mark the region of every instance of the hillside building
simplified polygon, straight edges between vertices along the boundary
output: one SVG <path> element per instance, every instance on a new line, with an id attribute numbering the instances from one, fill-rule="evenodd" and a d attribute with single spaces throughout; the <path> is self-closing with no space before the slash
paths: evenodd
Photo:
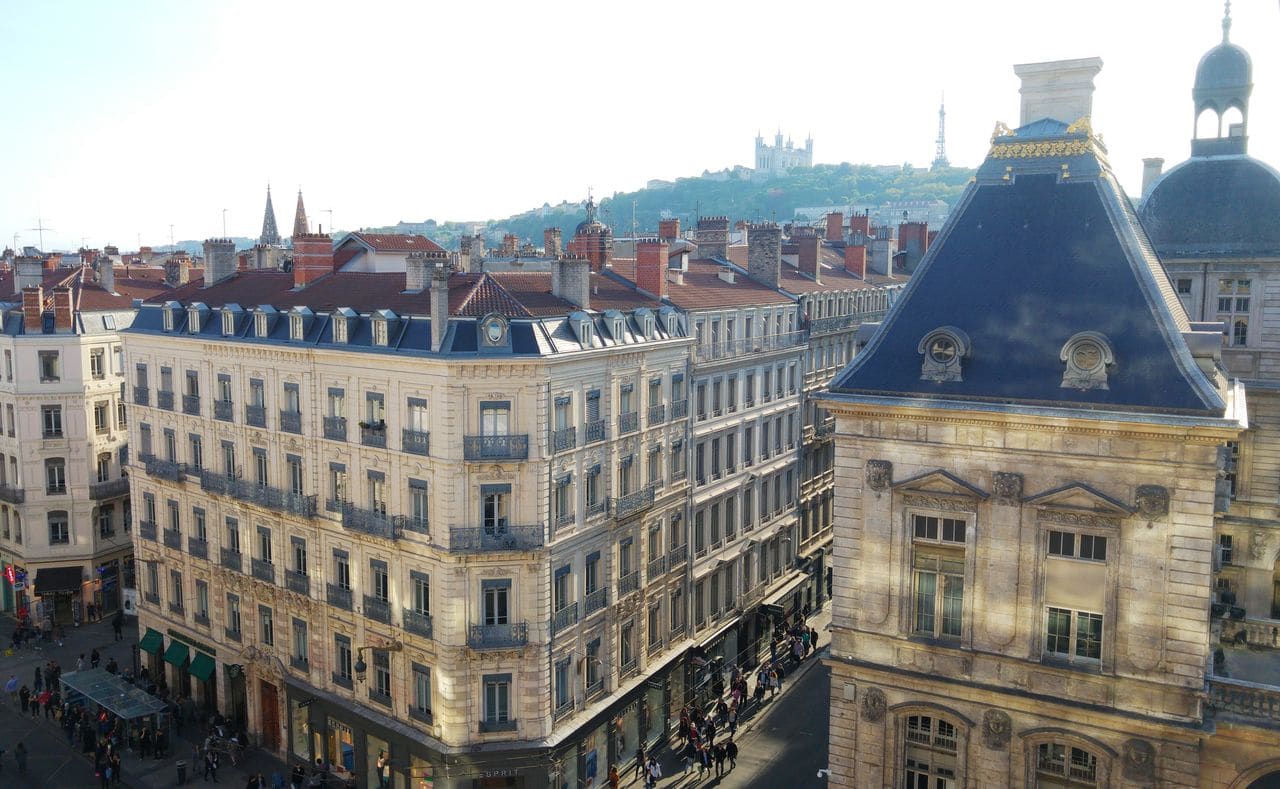
<path id="1" fill-rule="evenodd" d="M 784 176 L 793 168 L 813 167 L 813 138 L 807 137 L 803 148 L 795 148 L 790 138 L 785 139 L 779 130 L 772 145 L 766 143 L 760 134 L 755 139 L 755 147 L 754 168 L 756 177 L 770 178 Z"/>

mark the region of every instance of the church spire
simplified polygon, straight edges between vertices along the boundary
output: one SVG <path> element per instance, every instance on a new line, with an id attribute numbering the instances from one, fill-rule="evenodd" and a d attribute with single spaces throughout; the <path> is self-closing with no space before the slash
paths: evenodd
<path id="1" fill-rule="evenodd" d="M 271 195 L 270 185 L 268 183 L 263 223 L 259 243 L 274 246 L 279 245 L 281 241 L 278 230 Z"/>
<path id="2" fill-rule="evenodd" d="M 299 189 L 298 194 L 293 233 L 293 238 L 308 234 L 309 230 L 301 189 Z"/>

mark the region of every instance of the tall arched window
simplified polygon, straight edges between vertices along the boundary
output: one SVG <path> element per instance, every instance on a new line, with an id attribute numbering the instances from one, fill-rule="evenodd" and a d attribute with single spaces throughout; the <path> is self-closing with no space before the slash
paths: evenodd
<path id="1" fill-rule="evenodd" d="M 906 718 L 904 734 L 904 765 L 906 789 L 950 789 L 959 785 L 957 763 L 957 730 L 954 725 L 938 717 L 922 715 L 911 715 Z"/>
<path id="2" fill-rule="evenodd" d="M 1091 787 L 1098 786 L 1098 760 L 1095 754 L 1081 747 L 1058 742 L 1047 742 L 1038 744 L 1036 752 L 1036 787 Z"/>

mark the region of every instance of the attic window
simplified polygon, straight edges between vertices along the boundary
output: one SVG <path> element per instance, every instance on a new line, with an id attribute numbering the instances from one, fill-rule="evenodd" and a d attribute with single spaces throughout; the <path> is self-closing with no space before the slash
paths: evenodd
<path id="1" fill-rule="evenodd" d="M 162 308 L 163 322 L 163 330 L 167 332 L 172 332 L 174 329 L 174 310 L 170 308 L 166 307 Z"/>
<path id="2" fill-rule="evenodd" d="M 1086 331 L 1072 336 L 1064 345 L 1060 353 L 1060 360 L 1066 364 L 1061 384 L 1061 388 L 1071 388 L 1086 391 L 1096 389 L 1108 389 L 1108 369 L 1114 362 L 1114 356 L 1108 338 L 1098 332 Z"/>
<path id="3" fill-rule="evenodd" d="M 290 315 L 290 340 L 299 341 L 303 339 L 304 327 L 302 316 L 297 313 Z"/>
<path id="4" fill-rule="evenodd" d="M 235 317 L 233 311 L 224 309 L 222 312 L 222 332 L 224 336 L 232 336 L 235 331 Z"/>
<path id="5" fill-rule="evenodd" d="M 678 317 L 676 311 L 669 307 L 665 307 L 660 311 L 663 317 L 666 333 L 671 336 L 675 336 L 677 332 L 678 324 L 677 325 Z"/>
<path id="6" fill-rule="evenodd" d="M 194 334 L 199 333 L 201 327 L 200 322 L 201 313 L 198 307 L 194 306 L 188 306 L 188 329 L 189 333 Z"/>
<path id="7" fill-rule="evenodd" d="M 969 338 L 962 330 L 951 326 L 945 326 L 934 330 L 926 335 L 918 345 L 917 352 L 923 355 L 921 379 L 936 382 L 962 382 L 962 360 L 968 356 L 970 348 Z"/>
<path id="8" fill-rule="evenodd" d="M 652 339 L 654 334 L 655 322 L 653 313 L 648 308 L 642 308 L 635 311 L 634 316 L 642 334 L 646 339 Z"/>
<path id="9" fill-rule="evenodd" d="M 268 333 L 268 324 L 267 317 L 265 313 L 260 312 L 255 315 L 255 333 L 258 338 L 265 338 Z"/>
<path id="10" fill-rule="evenodd" d="M 336 315 L 333 320 L 333 342 L 345 344 L 348 340 L 348 327 L 346 317 L 341 315 Z"/>
<path id="11" fill-rule="evenodd" d="M 375 318 L 372 322 L 372 331 L 374 344 L 380 346 L 386 346 L 388 343 L 388 329 L 387 320 L 380 318 Z"/>
<path id="12" fill-rule="evenodd" d="M 570 314 L 570 326 L 574 332 L 580 344 L 585 347 L 591 347 L 593 339 L 593 324 L 591 319 L 586 313 L 578 311 Z"/>

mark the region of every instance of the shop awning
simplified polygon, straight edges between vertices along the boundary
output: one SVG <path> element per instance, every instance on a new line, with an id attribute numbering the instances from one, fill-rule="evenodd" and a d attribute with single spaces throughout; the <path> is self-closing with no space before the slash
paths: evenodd
<path id="1" fill-rule="evenodd" d="M 37 568 L 35 583 L 35 594 L 40 595 L 71 592 L 79 592 L 82 585 L 82 568 L 78 566 L 65 567 Z"/>
<path id="2" fill-rule="evenodd" d="M 202 681 L 209 681 L 213 675 L 216 667 L 216 663 L 214 659 L 205 653 L 197 651 L 188 669 L 188 673 L 193 676 Z"/>
<path id="3" fill-rule="evenodd" d="M 189 649 L 187 645 L 177 640 L 172 640 L 164 655 L 164 661 L 180 668 L 184 664 L 188 657 L 189 653 Z"/>
<path id="4" fill-rule="evenodd" d="M 158 654 L 161 650 L 163 646 L 163 634 L 151 628 L 147 628 L 146 632 L 139 642 L 139 649 L 150 654 Z"/>

